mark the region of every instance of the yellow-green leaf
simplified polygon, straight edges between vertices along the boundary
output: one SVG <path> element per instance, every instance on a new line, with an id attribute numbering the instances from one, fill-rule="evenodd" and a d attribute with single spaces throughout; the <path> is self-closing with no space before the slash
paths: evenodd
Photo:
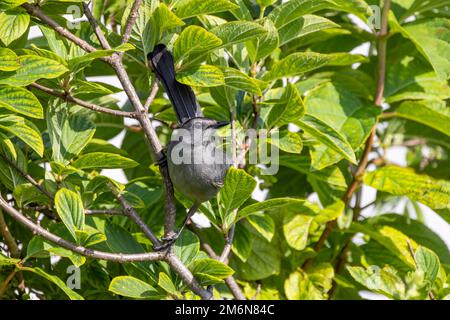
<path id="1" fill-rule="evenodd" d="M 450 182 L 442 180 L 437 180 L 426 175 L 416 174 L 412 169 L 393 166 L 387 166 L 366 174 L 363 181 L 368 185 L 381 191 L 387 192 L 399 196 L 403 195 L 420 202 L 428 206 L 433 209 L 441 209 L 450 208 Z"/>
<path id="2" fill-rule="evenodd" d="M 0 76 L 0 84 L 7 84 L 17 86 L 26 86 L 41 78 L 50 79 L 58 77 L 68 71 L 68 69 L 57 61 L 34 55 L 25 55 L 23 56 L 19 56 L 19 60 L 21 67 L 12 72 L 4 73 Z"/>
<path id="3" fill-rule="evenodd" d="M 42 106 L 37 98 L 29 91 L 23 88 L 17 87 L 0 85 L 0 108 L 5 108 L 11 111 L 19 113 L 29 117 L 41 119 L 43 118 L 43 110 Z"/>

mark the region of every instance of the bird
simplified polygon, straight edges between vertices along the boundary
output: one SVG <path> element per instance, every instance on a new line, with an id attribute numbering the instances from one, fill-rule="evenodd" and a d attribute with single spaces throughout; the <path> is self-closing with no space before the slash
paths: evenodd
<path id="1" fill-rule="evenodd" d="M 217 147 L 215 139 L 216 130 L 229 124 L 229 121 L 219 121 L 204 117 L 197 99 L 191 87 L 177 81 L 173 56 L 164 44 L 158 44 L 147 56 L 150 66 L 156 77 L 166 92 L 173 107 L 178 120 L 178 127 L 173 131 L 171 139 L 167 146 L 166 159 L 170 178 L 176 190 L 193 202 L 181 227 L 176 234 L 163 238 L 164 243 L 161 247 L 166 247 L 176 241 L 189 220 L 203 202 L 208 201 L 216 195 L 224 184 L 224 180 L 231 163 L 230 159 L 222 149 Z"/>

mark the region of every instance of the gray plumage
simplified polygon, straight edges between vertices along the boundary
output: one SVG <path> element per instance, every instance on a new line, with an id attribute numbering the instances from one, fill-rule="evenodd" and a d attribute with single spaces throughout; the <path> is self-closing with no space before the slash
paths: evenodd
<path id="1" fill-rule="evenodd" d="M 214 197 L 223 185 L 225 176 L 230 164 L 230 160 L 223 151 L 215 146 L 212 139 L 215 129 L 227 124 L 224 122 L 218 122 L 215 120 L 204 118 L 194 118 L 185 123 L 181 128 L 190 131 L 190 139 L 187 141 L 171 141 L 168 146 L 168 159 L 169 173 L 172 181 L 176 189 L 196 203 L 199 204 L 209 200 Z M 191 163 L 180 163 L 180 161 L 173 161 L 173 157 L 180 156 L 176 154 L 176 150 L 190 151 L 190 157 Z M 195 137 L 194 130 L 201 130 L 203 136 Z M 200 162 L 195 164 L 196 160 Z"/>

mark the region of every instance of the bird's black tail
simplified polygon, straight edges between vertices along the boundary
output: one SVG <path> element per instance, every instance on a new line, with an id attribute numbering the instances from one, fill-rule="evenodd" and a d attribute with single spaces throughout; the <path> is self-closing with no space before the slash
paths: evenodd
<path id="1" fill-rule="evenodd" d="M 174 108 L 178 119 L 180 123 L 183 123 L 190 119 L 203 116 L 197 100 L 191 87 L 181 83 L 176 80 L 176 75 L 174 65 L 174 60 L 172 55 L 163 44 L 158 44 L 154 49 L 154 51 L 148 54 L 148 59 L 156 76 L 165 89 Z"/>

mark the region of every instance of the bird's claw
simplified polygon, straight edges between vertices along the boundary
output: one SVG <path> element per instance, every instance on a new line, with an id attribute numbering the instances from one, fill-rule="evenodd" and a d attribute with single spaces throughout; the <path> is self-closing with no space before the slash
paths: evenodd
<path id="1" fill-rule="evenodd" d="M 162 152 L 162 156 L 156 163 L 156 165 L 162 167 L 162 166 L 166 166 L 167 164 L 167 158 L 165 154 L 163 153 Z"/>
<path id="2" fill-rule="evenodd" d="M 167 249 L 173 245 L 175 243 L 179 236 L 178 234 L 174 234 L 176 235 L 171 235 L 162 237 L 161 239 L 163 243 L 159 245 L 154 247 L 154 250 L 157 251 L 161 251 Z"/>

